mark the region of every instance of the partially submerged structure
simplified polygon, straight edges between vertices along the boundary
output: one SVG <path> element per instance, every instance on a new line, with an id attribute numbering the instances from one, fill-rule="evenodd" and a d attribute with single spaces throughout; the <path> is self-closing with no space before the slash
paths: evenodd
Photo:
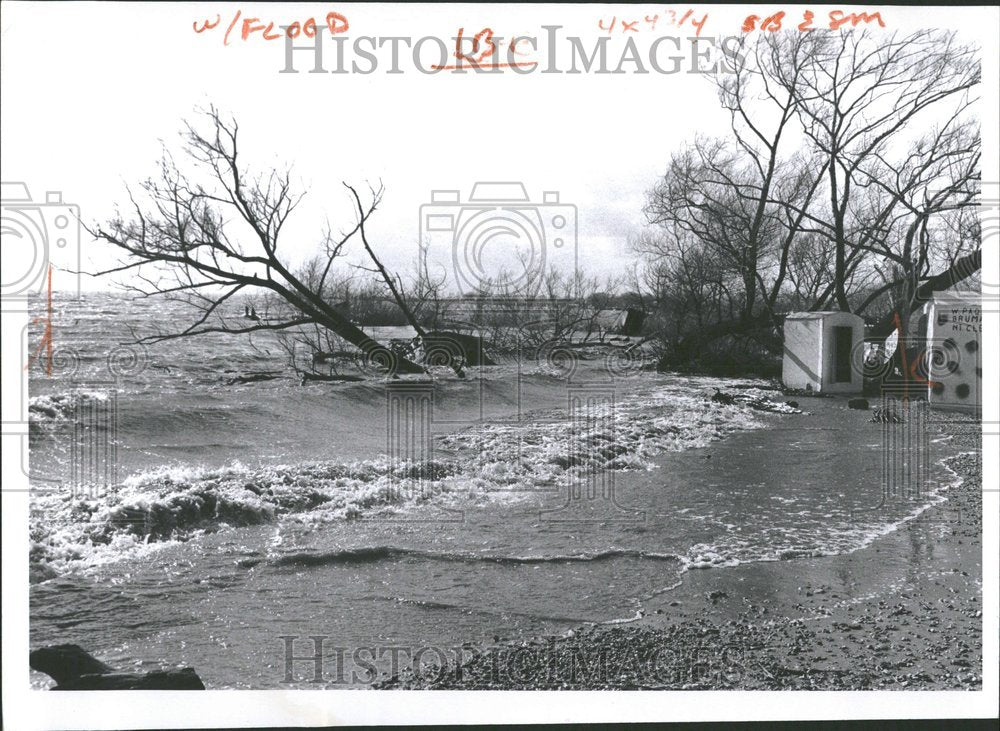
<path id="1" fill-rule="evenodd" d="M 596 311 L 593 316 L 593 323 L 608 333 L 633 337 L 639 335 L 646 316 L 645 311 L 635 308 L 628 308 L 624 309 L 605 309 Z"/>

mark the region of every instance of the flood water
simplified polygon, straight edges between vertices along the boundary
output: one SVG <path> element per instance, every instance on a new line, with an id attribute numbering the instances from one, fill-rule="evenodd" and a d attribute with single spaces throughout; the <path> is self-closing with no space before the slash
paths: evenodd
<path id="1" fill-rule="evenodd" d="M 584 622 L 627 621 L 697 568 L 719 571 L 747 561 L 777 561 L 858 550 L 939 499 L 951 476 L 936 463 L 949 454 L 948 424 L 927 426 L 922 461 L 906 460 L 886 490 L 887 449 L 900 451 L 901 428 L 876 424 L 836 399 L 799 399 L 804 413 L 772 413 L 710 401 L 714 388 L 785 399 L 750 383 L 642 372 L 635 363 L 536 358 L 473 370 L 464 381 L 445 370 L 427 379 L 301 384 L 285 368 L 285 356 L 272 333 L 248 340 L 224 335 L 167 341 L 144 349 L 118 350 L 121 341 L 184 317 L 175 305 L 92 294 L 79 301 L 56 301 L 54 372 L 33 368 L 30 382 L 32 505 L 31 646 L 73 641 L 114 666 L 193 665 L 209 688 L 316 687 L 310 661 L 296 661 L 288 684 L 284 655 L 310 656 L 315 636 L 323 637 L 324 685 L 366 685 L 372 667 L 388 670 L 396 647 L 401 653 L 561 631 Z M 274 370 L 279 379 L 227 386 L 234 374 Z"/>

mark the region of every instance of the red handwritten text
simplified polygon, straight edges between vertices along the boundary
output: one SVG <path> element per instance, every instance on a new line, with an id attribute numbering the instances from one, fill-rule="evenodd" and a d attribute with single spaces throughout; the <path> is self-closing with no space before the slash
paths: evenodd
<path id="1" fill-rule="evenodd" d="M 52 376 L 53 358 L 53 348 L 54 344 L 52 322 L 53 309 L 52 304 L 52 266 L 49 264 L 47 276 L 47 305 L 46 314 L 32 320 L 32 324 L 44 324 L 44 330 L 41 341 L 33 354 L 29 358 L 24 370 L 29 369 L 34 362 L 44 353 L 45 372 L 48 376 Z"/>
<path id="2" fill-rule="evenodd" d="M 846 13 L 840 10 L 835 10 L 828 13 L 826 27 L 835 31 L 848 24 L 853 28 L 862 23 L 866 25 L 877 23 L 879 27 L 887 27 L 879 12 L 871 13 L 866 12 L 854 13 Z M 785 11 L 780 11 L 767 16 L 747 15 L 741 29 L 745 34 L 756 30 L 774 32 L 782 29 L 786 16 Z M 803 11 L 801 21 L 796 26 L 798 30 L 803 31 L 811 30 L 819 26 L 814 25 L 815 13 L 808 9 Z M 789 24 L 795 22 L 789 17 Z"/>
<path id="3" fill-rule="evenodd" d="M 315 37 L 318 28 L 325 27 L 331 35 L 344 33 L 350 28 L 346 16 L 336 12 L 329 12 L 323 21 L 323 25 L 319 25 L 313 16 L 301 22 L 296 20 L 286 25 L 277 24 L 273 21 L 252 17 L 243 17 L 241 10 L 237 10 L 228 24 L 223 35 L 224 45 L 229 45 L 230 38 L 235 29 L 240 40 L 246 41 L 257 35 L 267 41 L 272 41 L 286 36 L 293 39 L 303 35 L 309 38 Z M 191 24 L 195 33 L 201 34 L 219 27 L 222 21 L 221 16 L 217 14 L 214 20 L 206 19 L 200 22 L 196 20 Z"/>
<path id="4" fill-rule="evenodd" d="M 445 65 L 431 65 L 433 70 L 454 70 L 469 67 L 475 69 L 495 69 L 536 66 L 537 61 L 515 61 L 511 60 L 501 63 L 497 54 L 499 45 L 506 45 L 508 59 L 515 55 L 520 56 L 529 55 L 517 48 L 518 43 L 530 39 L 515 37 L 505 44 L 502 38 L 495 36 L 493 30 L 487 27 L 482 29 L 470 39 L 465 37 L 464 28 L 459 28 L 456 38 L 454 56 L 457 63 Z M 471 48 L 463 48 L 467 44 L 471 44 Z"/>
<path id="5" fill-rule="evenodd" d="M 673 10 L 665 10 L 663 15 L 644 15 L 637 18 L 630 16 L 612 16 L 610 20 L 602 19 L 598 20 L 599 29 L 606 32 L 610 35 L 616 30 L 620 33 L 636 33 L 646 30 L 654 30 L 659 22 L 662 25 L 672 25 L 677 28 L 681 28 L 685 23 L 689 23 L 696 31 L 695 35 L 699 37 L 708 18 L 706 13 L 699 18 L 695 18 L 693 10 L 688 10 L 680 15 Z"/>

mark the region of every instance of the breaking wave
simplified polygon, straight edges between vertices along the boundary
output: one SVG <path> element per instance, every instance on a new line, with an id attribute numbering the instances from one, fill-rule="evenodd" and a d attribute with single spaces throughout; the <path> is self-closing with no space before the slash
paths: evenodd
<path id="1" fill-rule="evenodd" d="M 29 398 L 28 411 L 29 423 L 34 427 L 40 427 L 52 423 L 64 422 L 72 418 L 81 405 L 87 401 L 106 402 L 109 397 L 108 393 L 103 391 L 81 391 L 68 392 L 34 396 Z"/>
<path id="2" fill-rule="evenodd" d="M 744 404 L 716 404 L 689 386 L 670 386 L 622 400 L 584 404 L 568 420 L 565 414 L 533 414 L 530 420 L 487 424 L 439 438 L 434 459 L 422 462 L 392 462 L 387 457 L 353 462 L 314 462 L 256 467 L 233 464 L 220 469 L 170 467 L 137 474 L 95 496 L 82 496 L 59 491 L 34 493 L 31 561 L 37 577 L 43 578 L 137 554 L 168 542 L 188 540 L 206 532 L 272 522 L 292 522 L 309 529 L 336 521 L 414 509 L 431 501 L 443 504 L 464 500 L 528 500 L 537 489 L 584 476 L 593 470 L 635 470 L 652 468 L 655 454 L 704 446 L 733 432 L 764 426 L 757 413 Z M 382 557 L 377 550 L 328 560 L 376 560 Z M 72 407 L 52 398 L 43 406 L 57 415 Z"/>

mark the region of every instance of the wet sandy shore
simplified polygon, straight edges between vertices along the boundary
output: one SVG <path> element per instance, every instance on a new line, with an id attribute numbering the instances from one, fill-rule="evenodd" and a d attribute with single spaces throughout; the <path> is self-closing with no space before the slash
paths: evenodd
<path id="1" fill-rule="evenodd" d="M 385 679 L 375 686 L 389 688 L 540 689 L 787 689 L 859 690 L 868 689 L 981 689 L 982 679 L 982 490 L 980 437 L 972 423 L 951 438 L 960 455 L 947 463 L 963 482 L 945 493 L 947 499 L 860 550 L 844 555 L 745 564 L 728 568 L 689 572 L 680 587 L 645 604 L 644 616 L 629 624 L 580 626 L 560 636 L 523 639 L 496 638 L 495 646 L 468 648 L 463 663 Z"/>

